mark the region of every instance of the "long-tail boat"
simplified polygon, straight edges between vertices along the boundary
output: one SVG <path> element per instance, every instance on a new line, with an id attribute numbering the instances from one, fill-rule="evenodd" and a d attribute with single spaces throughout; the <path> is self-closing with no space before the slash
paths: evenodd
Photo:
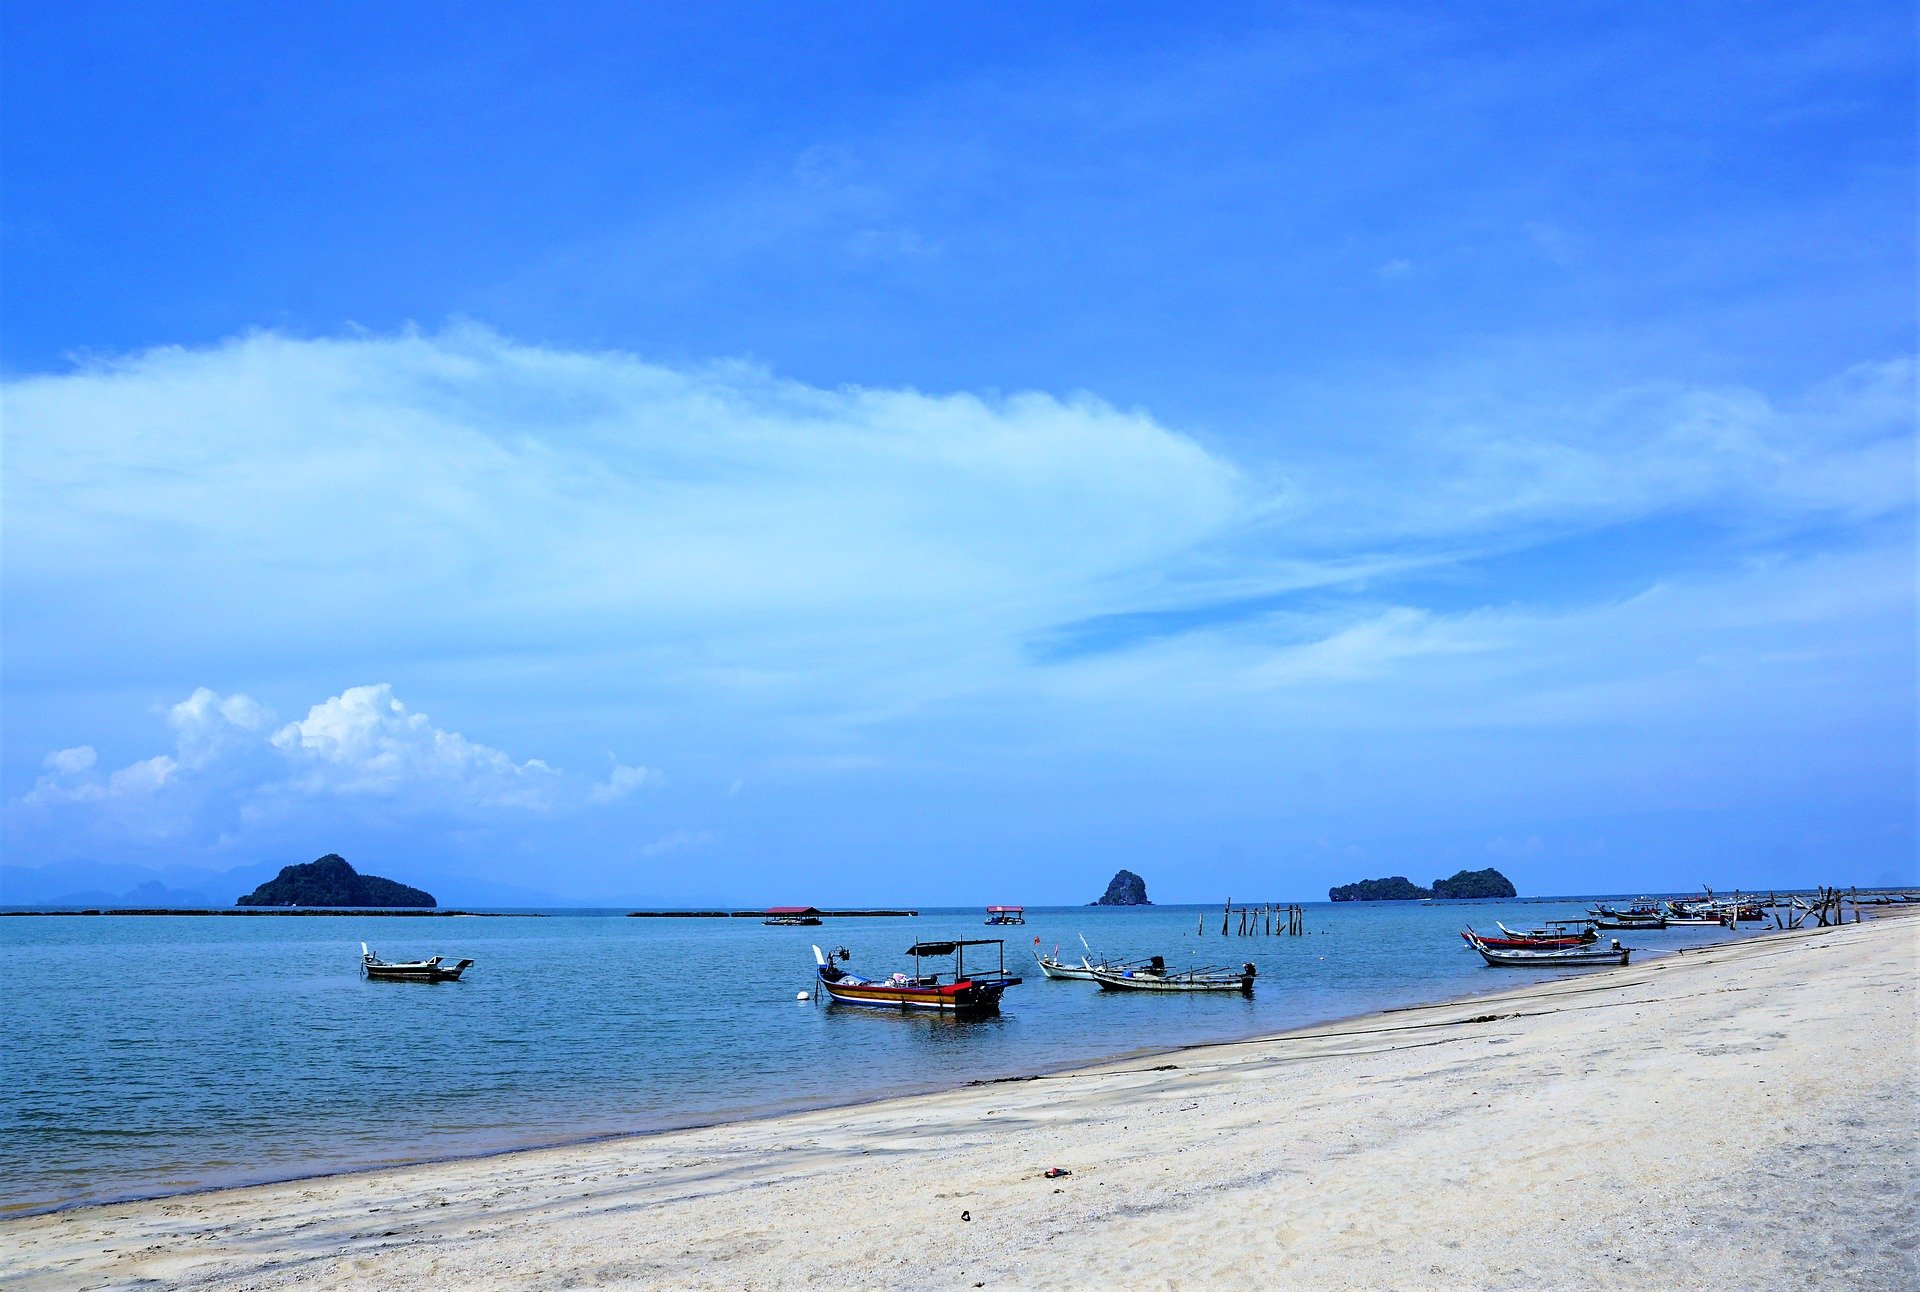
<path id="1" fill-rule="evenodd" d="M 1502 936 L 1516 941 L 1582 945 L 1598 940 L 1598 933 L 1591 921 L 1559 921 L 1529 930 L 1512 930 L 1496 919 L 1496 925 L 1501 931 Z"/>
<path id="2" fill-rule="evenodd" d="M 444 981 L 458 981 L 465 970 L 475 962 L 470 958 L 461 960 L 453 966 L 443 965 L 443 957 L 435 956 L 425 961 L 405 962 L 389 962 L 380 960 L 363 941 L 362 970 L 367 979 L 439 982 Z"/>
<path id="3" fill-rule="evenodd" d="M 1616 938 L 1606 948 L 1586 947 L 1567 949 L 1515 949 L 1488 945 L 1485 941 L 1469 937 L 1469 945 L 1492 967 L 1535 968 L 1576 968 L 1627 965 L 1632 948 L 1623 947 Z"/>
<path id="4" fill-rule="evenodd" d="M 1626 910 L 1620 910 L 1605 904 L 1596 905 L 1593 909 L 1595 927 L 1607 930 L 1662 929 L 1666 927 L 1666 915 L 1662 908 L 1647 902 L 1643 899 L 1641 903 Z"/>
<path id="5" fill-rule="evenodd" d="M 1001 993 L 1023 980 L 1007 973 L 1004 964 L 1004 940 L 995 939 L 918 942 L 905 952 L 915 961 L 912 974 L 896 972 L 883 979 L 871 979 L 849 972 L 843 966 L 847 954 L 837 950 L 831 955 L 813 946 L 820 986 L 833 1002 L 883 1009 L 932 1011 L 950 1014 L 991 1012 L 998 1009 Z M 963 962 L 967 947 L 995 946 L 998 967 L 990 973 L 969 974 Z M 930 958 L 941 959 L 953 957 L 952 972 L 923 972 L 922 960 Z"/>
<path id="6" fill-rule="evenodd" d="M 1576 934 L 1516 934 L 1499 924 L 1504 936 L 1481 935 L 1469 925 L 1460 935 L 1471 945 L 1486 945 L 1501 949 L 1530 950 L 1562 950 L 1577 949 L 1587 944 L 1587 940 Z"/>
<path id="7" fill-rule="evenodd" d="M 1151 956 L 1145 965 L 1121 969 L 1090 967 L 1091 975 L 1103 990 L 1118 991 L 1175 992 L 1237 992 L 1251 995 L 1257 970 L 1251 962 L 1244 963 L 1238 971 L 1220 968 L 1204 967 L 1181 971 L 1167 970 L 1162 956 Z"/>
<path id="8" fill-rule="evenodd" d="M 1062 960 L 1057 945 L 1050 957 L 1041 950 L 1042 939 L 1034 937 L 1033 955 L 1044 976 L 1050 979 L 1064 979 L 1092 981 L 1096 967 L 1118 971 L 1144 966 L 1145 961 L 1116 961 L 1103 956 L 1095 963 L 1090 946 L 1077 964 Z M 1083 947 L 1087 943 L 1082 936 Z"/>

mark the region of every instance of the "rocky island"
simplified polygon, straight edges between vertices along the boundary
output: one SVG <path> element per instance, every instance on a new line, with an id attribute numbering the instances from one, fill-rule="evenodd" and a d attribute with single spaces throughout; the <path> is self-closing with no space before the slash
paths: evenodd
<path id="1" fill-rule="evenodd" d="M 1421 888 L 1403 876 L 1366 880 L 1329 889 L 1329 899 L 1334 902 L 1357 901 L 1410 900 L 1433 898 L 1505 898 L 1518 896 L 1514 885 L 1496 869 L 1488 868 L 1478 871 L 1461 870 L 1449 879 L 1436 879 L 1431 888 Z"/>
<path id="2" fill-rule="evenodd" d="M 285 866 L 276 877 L 236 900 L 238 906 L 364 907 L 375 908 L 436 908 L 436 898 L 422 890 L 377 876 L 359 874 L 343 857 L 330 853 L 310 863 Z"/>
<path id="3" fill-rule="evenodd" d="M 1110 882 L 1104 894 L 1091 905 L 1130 906 L 1150 905 L 1143 878 L 1127 869 L 1120 869 Z"/>

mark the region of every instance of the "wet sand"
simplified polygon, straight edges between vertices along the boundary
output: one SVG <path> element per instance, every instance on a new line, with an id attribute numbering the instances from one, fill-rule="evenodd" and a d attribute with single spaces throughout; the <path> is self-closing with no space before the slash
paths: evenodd
<path id="1" fill-rule="evenodd" d="M 1905 912 L 1842 929 L 1744 935 L 1724 946 L 1480 997 L 1020 1081 L 692 1131 L 85 1209 L 0 1222 L 0 1283 L 17 1288 L 183 1287 L 1220 1288 L 1890 1288 L 1920 1286 L 1920 1039 L 1915 1035 L 1920 919 Z"/>

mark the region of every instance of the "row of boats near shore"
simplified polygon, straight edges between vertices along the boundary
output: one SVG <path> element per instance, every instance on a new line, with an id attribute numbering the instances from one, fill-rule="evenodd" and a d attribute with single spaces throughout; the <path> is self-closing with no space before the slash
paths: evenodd
<path id="1" fill-rule="evenodd" d="M 828 951 L 812 946 L 818 989 L 831 1001 L 863 1007 L 959 1014 L 997 1010 L 1002 993 L 1024 980 L 1008 970 L 1003 939 L 954 939 L 917 942 L 905 951 L 914 967 L 882 977 L 866 977 L 848 968 L 852 953 L 843 947 Z M 1469 925 L 1461 936 L 1491 967 L 1546 969 L 1625 966 L 1634 950 L 1614 938 L 1600 946 L 1600 930 L 1655 930 L 1678 926 L 1725 926 L 1764 919 L 1762 903 L 1749 899 L 1716 899 L 1711 896 L 1639 903 L 1623 908 L 1597 903 L 1586 917 L 1548 922 L 1534 929 L 1514 930 L 1496 920 L 1497 934 L 1481 934 Z M 1036 936 L 1031 954 L 1047 979 L 1091 981 L 1104 991 L 1173 994 L 1237 993 L 1251 996 L 1257 975 L 1255 964 L 1170 969 L 1162 955 L 1122 960 L 1096 955 L 1082 937 L 1085 952 L 1075 961 L 1061 955 L 1058 946 L 1048 955 Z M 473 962 L 470 958 L 448 966 L 441 957 L 411 962 L 382 961 L 362 942 L 362 970 L 369 979 L 455 982 Z M 776 908 L 766 922 L 820 923 L 813 908 Z M 992 907 L 987 924 L 1024 924 L 1020 907 Z M 927 968 L 927 962 L 950 960 L 951 968 Z M 992 948 L 993 968 L 984 968 L 985 948 Z"/>
<path id="2" fill-rule="evenodd" d="M 1512 930 L 1497 921 L 1498 935 L 1483 935 L 1469 926 L 1461 936 L 1491 967 L 1545 969 L 1626 966 L 1634 949 L 1613 938 L 1600 946 L 1600 930 L 1663 929 L 1672 926 L 1726 926 L 1764 919 L 1762 904 L 1750 899 L 1716 899 L 1710 894 L 1697 898 L 1637 903 L 1625 908 L 1596 903 L 1588 916 L 1525 930 Z M 995 1009 L 1004 990 L 1023 981 L 1005 968 L 1005 942 L 994 938 L 917 943 L 907 950 L 915 968 L 875 980 L 855 973 L 846 966 L 851 954 L 844 947 L 828 953 L 813 947 L 819 988 L 829 1000 L 861 1006 L 956 1013 Z M 1172 970 L 1161 955 L 1128 960 L 1097 957 L 1089 945 L 1076 961 L 1062 956 L 1057 946 L 1049 956 L 1035 937 L 1032 956 L 1047 979 L 1092 981 L 1105 991 L 1167 993 L 1252 993 L 1258 971 L 1250 961 L 1236 969 L 1214 965 Z M 964 965 L 968 948 L 994 947 L 995 969 L 969 973 Z M 992 907 L 987 924 L 1024 923 L 1019 907 Z M 951 971 L 925 971 L 926 959 L 953 957 Z"/>
<path id="3" fill-rule="evenodd" d="M 1672 927 L 1737 927 L 1739 922 L 1764 920 L 1763 904 L 1751 899 L 1716 899 L 1710 896 L 1654 902 L 1643 900 L 1623 909 L 1607 904 L 1595 904 L 1587 917 L 1549 922 L 1540 927 L 1516 932 L 1496 920 L 1499 935 L 1483 935 L 1470 926 L 1461 933 L 1464 941 L 1492 967 L 1525 968 L 1576 968 L 1627 965 L 1633 949 L 1612 938 L 1606 947 L 1598 946 L 1601 930 L 1660 930 Z"/>

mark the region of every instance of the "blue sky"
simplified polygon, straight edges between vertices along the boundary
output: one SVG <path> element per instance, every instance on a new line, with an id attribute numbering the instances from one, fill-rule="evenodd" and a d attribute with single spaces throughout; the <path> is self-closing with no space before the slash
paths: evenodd
<path id="1" fill-rule="evenodd" d="M 4 13 L 4 732 L 0 800 L 8 865 L 187 879 L 332 852 L 458 900 L 525 890 L 576 901 L 1076 901 L 1126 864 L 1165 900 L 1311 896 L 1349 878 L 1498 865 L 1530 892 L 1920 880 L 1915 858 L 1914 30 L 1904 6 L 1283 6 L 815 7 L 58 5 L 10 3 Z"/>

